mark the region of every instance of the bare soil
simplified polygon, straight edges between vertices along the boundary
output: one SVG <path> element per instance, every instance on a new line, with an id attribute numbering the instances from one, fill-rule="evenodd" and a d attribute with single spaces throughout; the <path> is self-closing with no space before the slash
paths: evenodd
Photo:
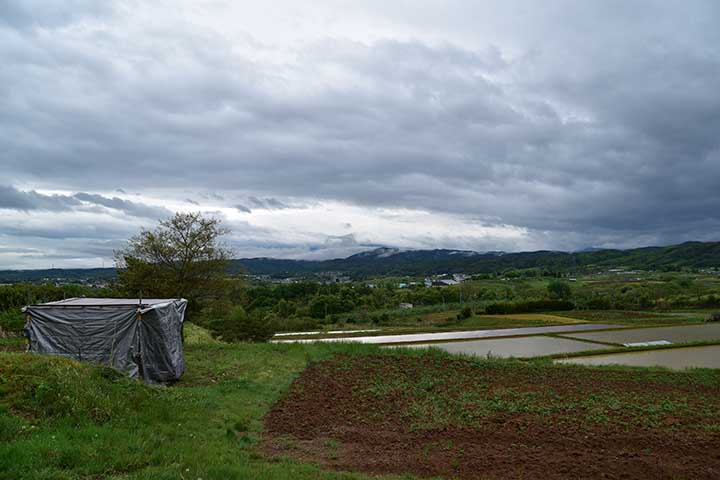
<path id="1" fill-rule="evenodd" d="M 519 362 L 479 361 L 428 355 L 385 355 L 339 356 L 330 360 L 311 364 L 293 383 L 287 395 L 265 417 L 265 437 L 261 448 L 267 455 L 289 457 L 321 464 L 330 469 L 378 474 L 414 474 L 418 476 L 470 479 L 645 478 L 691 479 L 720 478 L 720 375 L 646 370 L 608 369 L 525 364 Z"/>

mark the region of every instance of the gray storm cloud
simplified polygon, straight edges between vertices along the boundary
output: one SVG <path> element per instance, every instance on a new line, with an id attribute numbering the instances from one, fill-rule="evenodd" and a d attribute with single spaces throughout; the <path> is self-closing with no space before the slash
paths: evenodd
<path id="1" fill-rule="evenodd" d="M 100 205 L 112 209 L 124 212 L 128 215 L 132 216 L 156 219 L 161 219 L 166 218 L 172 215 L 171 211 L 163 207 L 151 206 L 136 202 L 121 199 L 117 197 L 107 197 L 100 195 L 81 192 L 74 195 L 75 198 L 91 204 Z"/>
<path id="2" fill-rule="evenodd" d="M 501 2 L 427 1 L 408 9 L 404 2 L 316 2 L 303 17 L 290 2 L 278 4 L 279 16 L 267 19 L 247 5 L 217 2 L 203 6 L 190 23 L 182 18 L 190 4 L 171 2 L 129 8 L 125 2 L 109 2 L 101 9 L 93 2 L 42 2 L 48 8 L 30 8 L 26 2 L 6 1 L 0 9 L 0 158 L 3 183 L 27 188 L 0 187 L 0 209 L 69 211 L 94 206 L 149 218 L 163 217 L 169 209 L 95 193 L 44 195 L 37 191 L 108 192 L 120 186 L 140 193 L 170 191 L 201 205 L 224 206 L 244 214 L 285 209 L 301 203 L 329 201 L 368 208 L 404 208 L 460 216 L 471 222 L 522 227 L 542 248 L 580 248 L 592 245 L 627 246 L 717 238 L 720 225 L 720 94 L 720 7 L 714 1 L 666 2 Z M 458 232 L 457 246 L 481 249 L 514 248 L 503 239 L 471 239 Z M 450 239 L 407 231 L 425 244 L 454 242 Z M 321 13 L 326 24 L 312 23 Z M 295 21 L 296 31 L 283 27 Z"/>
<path id="3" fill-rule="evenodd" d="M 158 219 L 169 217 L 173 213 L 166 208 L 147 205 L 140 203 L 121 199 L 117 197 L 107 197 L 102 195 L 80 192 L 73 195 L 66 195 L 54 194 L 48 195 L 32 191 L 23 191 L 11 186 L 0 185 L 0 209 L 11 210 L 17 210 L 27 212 L 36 210 L 55 211 L 66 211 L 81 210 L 83 205 L 99 206 L 125 213 L 130 216 Z"/>
<path id="4" fill-rule="evenodd" d="M 70 210 L 82 204 L 80 201 L 74 197 L 63 195 L 46 195 L 33 191 L 22 191 L 10 186 L 0 185 L 0 209 L 18 210 L 26 212 L 32 210 L 44 210 L 55 211 Z"/>

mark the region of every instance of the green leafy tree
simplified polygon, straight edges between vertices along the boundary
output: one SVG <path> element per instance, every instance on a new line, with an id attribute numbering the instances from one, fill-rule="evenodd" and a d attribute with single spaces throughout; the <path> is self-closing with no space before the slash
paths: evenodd
<path id="1" fill-rule="evenodd" d="M 130 239 L 126 247 L 116 253 L 116 261 L 118 269 L 118 288 L 121 293 L 128 296 L 136 296 L 141 294 L 147 298 L 154 297 L 183 297 L 189 299 L 189 311 L 196 311 L 203 304 L 223 296 L 227 288 L 225 269 L 231 252 L 220 243 L 220 238 L 229 232 L 218 219 L 204 217 L 199 213 L 176 213 L 172 218 L 162 221 L 154 230 L 145 230 Z"/>
<path id="2" fill-rule="evenodd" d="M 548 293 L 552 299 L 567 299 L 571 297 L 572 293 L 571 289 L 568 283 L 563 281 L 558 280 L 554 280 L 549 283 L 547 287 Z"/>
<path id="3" fill-rule="evenodd" d="M 249 314 L 240 306 L 235 306 L 224 316 L 217 316 L 209 324 L 211 331 L 225 341 L 232 342 L 244 341 L 259 342 L 264 342 L 270 339 L 275 333 L 275 328 L 274 321 L 271 317 L 263 315 L 260 311 Z"/>

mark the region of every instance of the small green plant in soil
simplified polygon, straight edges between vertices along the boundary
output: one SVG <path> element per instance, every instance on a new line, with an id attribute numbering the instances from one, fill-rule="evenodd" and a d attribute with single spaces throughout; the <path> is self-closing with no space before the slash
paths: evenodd
<path id="1" fill-rule="evenodd" d="M 328 466 L 349 470 L 358 469 L 372 473 L 382 464 L 384 472 L 448 476 L 455 478 L 476 478 L 479 471 L 491 478 L 578 478 L 590 471 L 641 478 L 653 475 L 670 478 L 710 478 L 706 473 L 720 467 L 720 459 L 703 453 L 719 441 L 716 427 L 720 421 L 720 370 L 703 369 L 675 372 L 649 368 L 591 368 L 509 360 L 480 360 L 415 350 L 410 352 L 388 351 L 370 355 L 342 355 L 310 365 L 265 419 L 269 437 L 264 444 L 266 451 L 275 452 L 273 436 L 295 437 L 309 443 L 332 432 L 337 442 L 353 444 L 352 453 L 341 452 Z M 305 448 L 299 457 L 324 463 L 328 459 L 323 449 Z M 652 444 L 651 454 L 643 449 Z M 652 464 L 653 472 L 644 468 Z"/>

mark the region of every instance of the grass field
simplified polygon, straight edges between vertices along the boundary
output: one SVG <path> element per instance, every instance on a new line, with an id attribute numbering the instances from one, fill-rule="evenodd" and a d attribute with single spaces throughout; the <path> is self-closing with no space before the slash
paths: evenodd
<path id="1" fill-rule="evenodd" d="M 262 417 L 309 361 L 326 358 L 334 352 L 374 352 L 373 347 L 358 345 L 285 345 L 253 344 L 230 345 L 202 343 L 186 345 L 187 371 L 181 382 L 170 388 L 147 387 L 118 375 L 111 369 L 90 366 L 52 357 L 0 352 L 0 480 L 34 479 L 217 479 L 246 478 L 269 479 L 359 479 L 365 476 L 322 472 L 316 467 L 291 461 L 268 460 L 254 451 L 260 437 Z"/>
<path id="2" fill-rule="evenodd" d="M 558 312 L 557 315 L 562 316 L 566 316 L 584 321 L 610 322 L 628 325 L 645 326 L 683 324 L 702 323 L 706 322 L 708 315 L 715 310 L 642 311 L 612 310 L 577 310 L 569 312 Z"/>
<path id="3" fill-rule="evenodd" d="M 668 432 L 680 431 L 678 439 L 695 448 L 696 454 L 680 449 L 691 462 L 712 449 L 705 444 L 720 441 L 720 371 L 704 370 L 676 373 L 650 369 L 594 369 L 537 362 L 470 360 L 427 351 L 384 352 L 373 346 L 354 344 L 224 344 L 211 340 L 201 329 L 186 329 L 186 374 L 174 387 L 149 387 L 126 378 L 113 370 L 52 357 L 0 351 L 0 479 L 238 479 L 366 479 L 362 473 L 343 473 L 332 470 L 355 470 L 400 476 L 382 478 L 410 478 L 402 468 L 374 469 L 348 461 L 348 441 L 341 429 L 358 424 L 369 426 L 364 440 L 395 438 L 403 446 L 408 431 L 419 459 L 427 467 L 437 458 L 442 469 L 415 471 L 419 475 L 452 474 L 464 464 L 478 466 L 469 459 L 480 443 L 467 443 L 469 438 L 493 439 L 491 432 L 497 430 L 500 449 L 492 452 L 520 465 L 537 456 L 541 444 L 517 440 L 548 425 L 532 423 L 552 418 L 576 432 L 619 424 L 630 431 L 643 449 L 653 441 L 669 441 Z M 294 430 L 283 433 L 268 427 L 265 414 L 283 412 L 283 406 L 300 397 L 302 409 L 284 411 Z M 315 378 L 324 396 L 309 404 L 297 394 L 310 384 L 292 383 L 302 374 L 300 379 Z M 305 416 L 309 410 L 319 420 L 328 421 L 337 412 L 330 429 L 315 436 L 312 416 Z M 629 444 L 627 451 L 653 461 L 664 452 L 644 453 Z M 564 430 L 549 436 L 548 445 L 565 448 L 556 440 L 569 432 Z M 446 437 L 435 433 L 459 428 L 468 434 Z M 706 458 L 714 469 L 719 456 L 715 453 Z M 310 363 L 315 369 L 302 373 Z M 457 456 L 464 448 L 468 457 Z"/>
<path id="4" fill-rule="evenodd" d="M 0 338 L 0 352 L 5 351 L 21 351 L 24 346 L 24 340 L 20 337 L 7 337 L 3 338 Z"/>

